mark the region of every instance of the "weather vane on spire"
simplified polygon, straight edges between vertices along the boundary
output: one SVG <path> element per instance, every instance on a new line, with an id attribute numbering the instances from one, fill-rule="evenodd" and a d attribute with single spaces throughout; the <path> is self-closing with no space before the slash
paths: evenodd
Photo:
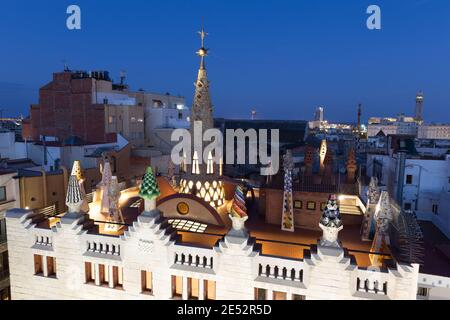
<path id="1" fill-rule="evenodd" d="M 203 70 L 204 66 L 204 56 L 205 58 L 208 54 L 208 49 L 205 48 L 205 37 L 209 34 L 204 31 L 203 23 L 202 25 L 202 29 L 197 33 L 200 35 L 201 39 L 201 47 L 197 52 L 197 56 L 198 54 L 201 58 L 201 67 Z"/>

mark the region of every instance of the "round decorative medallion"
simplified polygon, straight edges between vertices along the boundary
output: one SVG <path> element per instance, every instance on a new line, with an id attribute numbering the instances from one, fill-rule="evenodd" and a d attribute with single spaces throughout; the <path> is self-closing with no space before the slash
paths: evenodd
<path id="1" fill-rule="evenodd" d="M 188 204 L 184 202 L 181 202 L 177 204 L 177 212 L 182 215 L 187 215 L 189 212 L 189 208 Z"/>

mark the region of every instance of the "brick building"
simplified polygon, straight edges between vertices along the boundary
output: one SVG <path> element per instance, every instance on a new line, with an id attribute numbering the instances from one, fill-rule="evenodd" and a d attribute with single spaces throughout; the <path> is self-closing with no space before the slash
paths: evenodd
<path id="1" fill-rule="evenodd" d="M 98 88 L 111 81 L 107 72 L 93 72 L 90 74 L 80 71 L 71 71 L 67 70 L 53 74 L 53 80 L 39 90 L 39 104 L 31 106 L 30 110 L 31 124 L 31 138 L 34 140 L 40 140 L 40 136 L 52 136 L 57 138 L 62 141 L 72 136 L 76 136 L 86 141 L 98 143 L 110 142 L 114 139 L 114 135 L 107 134 L 105 128 L 105 108 L 104 104 L 98 104 L 95 96 Z"/>

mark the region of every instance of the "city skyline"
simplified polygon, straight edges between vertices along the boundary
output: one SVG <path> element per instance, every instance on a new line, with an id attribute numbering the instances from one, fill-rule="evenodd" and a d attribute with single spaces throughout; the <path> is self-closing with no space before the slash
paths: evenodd
<path id="1" fill-rule="evenodd" d="M 198 1 L 187 4 L 176 1 L 165 3 L 142 3 L 121 8 L 114 4 L 93 4 L 86 1 L 76 1 L 82 11 L 82 30 L 69 31 L 65 26 L 67 2 L 43 8 L 38 4 L 6 4 L 5 15 L 0 23 L 1 29 L 14 28 L 14 34 L 3 34 L 6 49 L 0 55 L 5 64 L 0 81 L 0 106 L 4 116 L 28 115 L 30 105 L 38 102 L 38 90 L 51 80 L 51 73 L 61 71 L 66 62 L 71 69 L 93 70 L 106 69 L 117 82 L 121 70 L 127 70 L 127 81 L 133 90 L 141 88 L 153 92 L 179 94 L 186 97 L 189 105 L 192 101 L 192 80 L 197 63 L 195 52 L 197 45 L 195 32 L 199 30 L 203 19 L 209 34 L 208 45 L 211 49 L 208 65 L 210 71 L 212 100 L 217 117 L 238 118 L 251 118 L 251 110 L 256 110 L 258 119 L 311 119 L 317 106 L 325 106 L 325 118 L 333 121 L 356 122 L 358 104 L 363 103 L 363 120 L 376 116 L 414 115 L 415 96 L 420 90 L 425 94 L 424 113 L 426 122 L 441 122 L 448 117 L 447 107 L 450 97 L 445 87 L 445 75 L 449 71 L 444 59 L 450 52 L 450 45 L 444 39 L 450 23 L 441 18 L 450 8 L 446 1 L 399 1 L 394 4 L 383 1 L 377 1 L 382 11 L 382 30 L 369 30 L 365 27 L 367 3 L 363 1 L 351 1 L 341 5 L 324 0 L 317 3 L 283 1 L 280 5 L 273 2 L 258 3 L 251 1 L 244 3 L 216 1 L 212 3 Z M 292 114 L 292 110 L 298 110 L 298 114 Z"/>

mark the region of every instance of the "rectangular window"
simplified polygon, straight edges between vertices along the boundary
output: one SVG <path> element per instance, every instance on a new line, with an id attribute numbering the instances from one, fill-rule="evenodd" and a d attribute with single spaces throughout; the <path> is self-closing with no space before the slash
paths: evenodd
<path id="1" fill-rule="evenodd" d="M 47 269 L 47 275 L 50 277 L 56 277 L 56 258 L 54 257 L 46 257 Z"/>
<path id="2" fill-rule="evenodd" d="M 439 208 L 437 204 L 433 204 L 432 207 L 432 212 L 437 215 L 439 214 Z"/>
<path id="3" fill-rule="evenodd" d="M 0 271 L 9 271 L 9 264 L 8 251 L 4 251 L 0 256 Z"/>
<path id="4" fill-rule="evenodd" d="M 316 203 L 312 201 L 308 201 L 307 204 L 307 210 L 314 211 L 316 210 Z"/>
<path id="5" fill-rule="evenodd" d="M 188 278 L 188 299 L 193 300 L 198 300 L 199 298 L 199 280 L 197 279 L 192 278 Z"/>
<path id="6" fill-rule="evenodd" d="M 216 282 L 214 281 L 208 280 L 204 280 L 204 286 L 205 300 L 216 300 Z"/>
<path id="7" fill-rule="evenodd" d="M 304 295 L 292 294 L 292 300 L 306 300 L 306 297 Z"/>
<path id="8" fill-rule="evenodd" d="M 411 185 L 413 182 L 413 176 L 411 175 L 407 175 L 406 178 L 406 184 Z"/>
<path id="9" fill-rule="evenodd" d="M 419 287 L 418 289 L 417 296 L 423 297 L 427 298 L 429 295 L 429 288 L 427 288 Z"/>
<path id="10" fill-rule="evenodd" d="M 287 294 L 284 292 L 273 291 L 273 300 L 287 300 Z"/>
<path id="11" fill-rule="evenodd" d="M 153 281 L 152 272 L 146 271 L 141 271 L 141 287 L 142 293 L 151 294 L 153 294 Z"/>
<path id="12" fill-rule="evenodd" d="M 267 291 L 266 289 L 256 288 L 255 289 L 255 300 L 267 300 Z"/>
<path id="13" fill-rule="evenodd" d="M 109 275 L 113 277 L 113 287 L 116 288 L 122 288 L 123 286 L 123 270 L 122 268 L 117 266 L 113 266 L 112 269 L 112 275 Z"/>
<path id="14" fill-rule="evenodd" d="M 109 272 L 108 268 L 105 267 L 105 265 L 101 264 L 98 265 L 99 271 L 99 281 L 100 285 L 108 285 L 109 274 L 108 270 Z"/>
<path id="15" fill-rule="evenodd" d="M 181 298 L 182 296 L 183 285 L 182 281 L 182 277 L 176 276 L 172 276 L 172 297 L 175 298 Z"/>
<path id="16" fill-rule="evenodd" d="M 85 282 L 88 283 L 94 283 L 95 281 L 95 275 L 94 264 L 93 264 L 89 262 L 85 262 Z"/>
<path id="17" fill-rule="evenodd" d="M 43 269 L 42 258 L 44 258 L 40 255 L 36 255 L 35 253 L 34 258 L 34 269 L 35 275 L 43 275 Z"/>
<path id="18" fill-rule="evenodd" d="M 0 202 L 5 202 L 7 199 L 6 191 L 6 187 L 2 186 L 1 188 L 0 186 Z"/>
<path id="19" fill-rule="evenodd" d="M 303 207 L 303 202 L 300 200 L 295 200 L 294 203 L 294 209 L 301 210 Z"/>
<path id="20" fill-rule="evenodd" d="M 0 243 L 4 242 L 5 240 L 6 242 L 6 220 L 4 219 L 0 219 Z"/>

